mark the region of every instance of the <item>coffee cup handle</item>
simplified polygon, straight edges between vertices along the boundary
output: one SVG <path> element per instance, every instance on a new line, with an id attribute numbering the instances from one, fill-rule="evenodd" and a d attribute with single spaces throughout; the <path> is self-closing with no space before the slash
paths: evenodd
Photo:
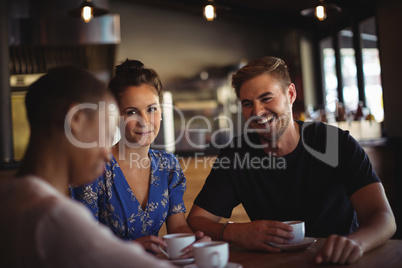
<path id="1" fill-rule="evenodd" d="M 220 260 L 220 256 L 219 252 L 216 251 L 212 253 L 211 256 L 213 260 L 212 264 L 213 262 L 213 265 L 214 263 L 213 268 L 217 268 L 221 266 Z M 216 261 L 215 263 L 215 257 L 217 261 L 217 263 L 215 266 Z"/>
<path id="2" fill-rule="evenodd" d="M 167 252 L 163 249 L 162 248 L 159 244 L 159 248 L 164 255 L 168 258 L 170 257 L 168 255 Z"/>

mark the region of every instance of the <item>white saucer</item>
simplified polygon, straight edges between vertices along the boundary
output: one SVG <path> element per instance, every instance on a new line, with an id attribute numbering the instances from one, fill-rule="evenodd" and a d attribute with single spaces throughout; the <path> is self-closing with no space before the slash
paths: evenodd
<path id="1" fill-rule="evenodd" d="M 244 267 L 240 264 L 236 263 L 232 263 L 228 262 L 224 268 L 241 268 Z M 187 265 L 182 268 L 197 268 L 197 265 L 195 264 L 189 264 L 191 265 Z"/>
<path id="2" fill-rule="evenodd" d="M 293 251 L 302 250 L 307 248 L 311 245 L 315 243 L 317 240 L 314 238 L 309 237 L 305 237 L 300 243 L 294 244 L 277 244 L 272 242 L 268 243 L 270 245 L 281 249 L 284 251 Z"/>
<path id="3" fill-rule="evenodd" d="M 183 265 L 190 264 L 194 262 L 194 258 L 189 258 L 185 259 L 178 259 L 170 260 L 168 261 L 176 265 Z"/>

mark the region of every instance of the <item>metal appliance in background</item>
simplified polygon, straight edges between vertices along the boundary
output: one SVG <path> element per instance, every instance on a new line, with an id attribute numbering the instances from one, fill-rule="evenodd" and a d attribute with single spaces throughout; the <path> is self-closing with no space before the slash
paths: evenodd
<path id="1" fill-rule="evenodd" d="M 29 1 L 18 0 L 9 2 L 9 21 L 10 71 L 12 75 L 22 74 L 43 73 L 50 68 L 63 65 L 73 65 L 88 69 L 104 79 L 109 80 L 114 64 L 116 46 L 120 43 L 120 15 L 112 14 L 97 17 L 87 23 L 78 18 L 73 18 L 68 15 L 69 10 L 79 5 L 82 1 L 78 0 L 65 1 L 59 0 L 37 0 Z M 94 0 L 97 6 L 109 9 L 109 0 Z"/>
<path id="2" fill-rule="evenodd" d="M 45 73 L 48 69 L 59 66 L 76 66 L 89 70 L 100 79 L 108 82 L 112 76 L 117 46 L 120 42 L 120 16 L 116 14 L 109 14 L 94 18 L 88 24 L 78 18 L 73 18 L 68 15 L 68 11 L 80 5 L 83 0 L 14 0 L 7 1 L 8 21 L 9 72 L 6 76 L 10 75 L 11 97 L 12 114 L 1 114 L 2 118 L 7 117 L 12 118 L 13 130 L 13 142 L 8 140 L 3 142 L 12 142 L 14 150 L 14 160 L 19 161 L 22 157 L 28 141 L 29 129 L 25 113 L 24 101 L 26 90 L 36 79 Z M 109 0 L 93 0 L 94 4 L 105 9 L 109 9 Z M 11 159 L 1 156 L 0 162 L 7 162 Z M 0 129 L 0 131 L 10 131 L 7 129 Z"/>

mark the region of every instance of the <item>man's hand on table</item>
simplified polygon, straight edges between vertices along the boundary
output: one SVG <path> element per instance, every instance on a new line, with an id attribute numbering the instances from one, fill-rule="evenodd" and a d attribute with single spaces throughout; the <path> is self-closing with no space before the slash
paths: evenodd
<path id="1" fill-rule="evenodd" d="M 326 263 L 349 264 L 356 262 L 363 254 L 363 250 L 360 245 L 359 245 L 353 240 L 344 236 L 334 235 L 329 236 L 324 245 L 317 255 L 315 260 L 317 264 Z"/>
<path id="2" fill-rule="evenodd" d="M 244 248 L 257 250 L 261 250 L 271 252 L 280 252 L 280 249 L 267 244 L 270 242 L 281 244 L 287 244 L 289 239 L 293 239 L 293 234 L 291 233 L 292 227 L 288 225 L 278 221 L 262 220 L 258 220 L 247 223 L 237 223 L 228 225 L 225 230 L 224 236 L 224 240 L 236 243 L 238 245 Z"/>

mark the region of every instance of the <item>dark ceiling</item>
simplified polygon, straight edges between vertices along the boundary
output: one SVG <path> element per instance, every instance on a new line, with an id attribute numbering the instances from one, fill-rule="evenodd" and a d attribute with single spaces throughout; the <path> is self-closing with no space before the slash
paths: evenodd
<path id="1" fill-rule="evenodd" d="M 220 0 L 214 0 L 217 7 L 217 19 L 233 20 L 264 25 L 271 27 L 289 27 L 324 33 L 331 29 L 342 27 L 342 25 L 350 25 L 353 19 L 359 20 L 374 15 L 376 6 L 378 0 L 324 0 L 328 4 L 335 4 L 341 8 L 343 12 L 336 14 L 328 14 L 328 18 L 322 22 L 312 18 L 308 18 L 301 16 L 300 12 L 304 9 L 317 6 L 318 0 Z M 164 8 L 171 8 L 196 15 L 201 15 L 203 7 L 209 0 L 136 0 L 136 2 L 140 2 L 146 5 L 158 6 Z"/>

